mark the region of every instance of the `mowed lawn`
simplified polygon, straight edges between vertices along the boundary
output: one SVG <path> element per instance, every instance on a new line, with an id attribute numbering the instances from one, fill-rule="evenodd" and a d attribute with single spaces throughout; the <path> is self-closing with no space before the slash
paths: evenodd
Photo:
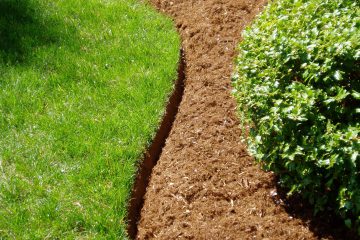
<path id="1" fill-rule="evenodd" d="M 180 42 L 172 22 L 141 2 L 132 0 L 0 0 L 0 239 L 121 239 L 125 237 L 127 202 L 136 170 L 136 165 L 155 133 L 163 113 L 166 101 L 175 81 Z"/>

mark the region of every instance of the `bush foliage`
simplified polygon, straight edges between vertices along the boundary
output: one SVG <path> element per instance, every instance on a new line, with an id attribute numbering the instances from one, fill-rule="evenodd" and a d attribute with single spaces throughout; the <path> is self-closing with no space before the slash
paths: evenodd
<path id="1" fill-rule="evenodd" d="M 300 193 L 315 206 L 315 212 L 330 208 L 335 210 L 345 221 L 348 226 L 360 223 L 360 140 L 359 136 L 360 128 L 359 118 L 360 110 L 360 10 L 358 1 L 344 0 L 278 0 L 272 2 L 250 28 L 246 29 L 243 34 L 244 39 L 240 44 L 236 72 L 233 77 L 235 89 L 234 91 L 239 103 L 239 113 L 243 126 L 249 127 L 248 145 L 250 152 L 268 169 L 280 175 L 280 183 L 289 189 L 289 194 Z"/>

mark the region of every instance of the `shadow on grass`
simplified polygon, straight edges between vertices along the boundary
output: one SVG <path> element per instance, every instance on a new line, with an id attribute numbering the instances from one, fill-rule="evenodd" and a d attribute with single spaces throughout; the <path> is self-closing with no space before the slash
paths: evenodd
<path id="1" fill-rule="evenodd" d="M 305 225 L 309 226 L 309 228 L 314 234 L 318 239 L 346 240 L 353 239 L 351 240 L 360 239 L 356 234 L 355 230 L 351 230 L 346 227 L 343 220 L 330 211 L 325 211 L 314 215 L 314 208 L 308 203 L 299 195 L 295 195 L 291 197 L 287 197 L 287 191 L 283 188 L 277 185 L 277 192 L 282 200 L 284 208 L 289 215 L 293 217 L 301 220 Z"/>
<path id="2" fill-rule="evenodd" d="M 49 17 L 45 17 L 42 13 L 39 5 L 30 0 L 0 0 L 0 59 L 9 64 L 22 63 L 27 60 L 27 57 L 38 47 L 52 44 L 58 41 L 61 28 L 61 24 L 57 21 Z"/>

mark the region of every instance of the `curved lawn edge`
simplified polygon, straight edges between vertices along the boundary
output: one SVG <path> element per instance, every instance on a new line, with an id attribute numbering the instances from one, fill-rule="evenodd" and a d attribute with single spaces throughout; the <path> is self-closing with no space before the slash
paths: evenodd
<path id="1" fill-rule="evenodd" d="M 28 0 L 16 1 L 6 0 L 0 3 L 0 32 L 4 33 L 0 41 L 0 166 L 0 229 L 0 238 L 33 239 L 51 238 L 58 239 L 75 239 L 126 238 L 126 218 L 128 202 L 140 158 L 156 133 L 164 113 L 168 98 L 174 88 L 179 58 L 180 39 L 172 21 L 159 13 L 151 5 L 135 0 L 113 1 L 58 0 L 49 2 L 44 0 Z M 2 32 L 4 26 L 12 31 Z"/>
<path id="2" fill-rule="evenodd" d="M 153 140 L 145 152 L 142 159 L 139 163 L 138 169 L 131 193 L 131 197 L 129 201 L 127 218 L 128 222 L 127 229 L 128 236 L 132 239 L 135 239 L 137 234 L 137 225 L 140 218 L 140 214 L 144 201 L 144 197 L 153 168 L 156 164 L 161 154 L 167 138 L 169 135 L 179 107 L 182 99 L 184 88 L 185 73 L 186 65 L 183 49 L 181 48 L 179 53 L 178 74 L 173 91 L 169 96 L 165 112 L 155 136 Z"/>

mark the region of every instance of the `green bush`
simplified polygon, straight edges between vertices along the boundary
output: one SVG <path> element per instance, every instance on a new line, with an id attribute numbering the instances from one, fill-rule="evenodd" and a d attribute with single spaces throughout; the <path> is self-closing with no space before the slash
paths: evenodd
<path id="1" fill-rule="evenodd" d="M 246 29 L 243 34 L 244 40 L 240 43 L 236 72 L 233 77 L 235 88 L 234 92 L 239 104 L 239 112 L 243 127 L 248 129 L 248 149 L 263 165 L 265 169 L 273 171 L 280 176 L 280 183 L 289 190 L 289 194 L 300 193 L 315 206 L 315 212 L 333 208 L 344 219 L 347 226 L 357 225 L 360 231 L 360 123 L 359 119 L 360 109 L 360 10 L 358 1 L 344 0 L 279 0 L 271 2 L 250 28 Z"/>

